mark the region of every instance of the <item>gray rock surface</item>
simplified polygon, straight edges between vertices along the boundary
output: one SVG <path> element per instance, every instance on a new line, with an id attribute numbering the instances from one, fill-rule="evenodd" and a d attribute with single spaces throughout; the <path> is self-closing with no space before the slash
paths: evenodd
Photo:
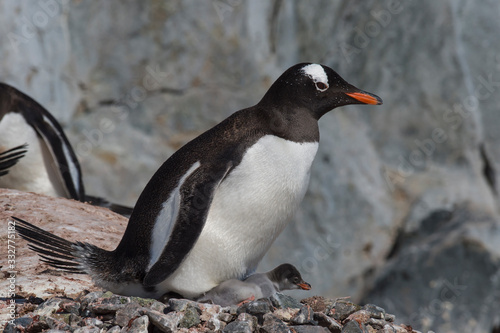
<path id="1" fill-rule="evenodd" d="M 491 330 L 500 320 L 485 310 L 484 318 L 466 310 L 452 322 L 446 311 L 482 307 L 498 283 L 498 254 L 499 232 L 500 115 L 497 107 L 500 103 L 500 38 L 499 3 L 489 0 L 480 7 L 472 0 L 364 2 L 360 4 L 345 0 L 333 2 L 216 0 L 210 1 L 127 1 L 87 2 L 54 0 L 30 1 L 7 0 L 0 2 L 0 79 L 18 87 L 49 109 L 61 122 L 82 163 L 87 192 L 131 205 L 160 164 L 183 144 L 237 110 L 256 103 L 280 72 L 300 61 L 321 62 L 334 68 L 352 83 L 384 98 L 383 108 L 347 106 L 321 118 L 321 145 L 312 173 L 310 189 L 294 221 L 277 240 L 259 269 L 268 270 L 285 261 L 295 264 L 314 288 L 314 293 L 331 297 L 350 296 L 355 300 L 406 299 L 385 308 L 406 321 L 415 318 L 410 314 L 425 312 L 425 320 L 433 330 Z M 426 226 L 426 219 L 438 210 L 454 212 L 459 207 L 474 213 L 446 233 Z M 462 295 L 447 301 L 443 311 L 426 311 L 435 301 L 445 283 L 461 278 L 469 272 Z M 409 278 L 401 271 L 404 264 L 411 273 Z M 411 242 L 413 235 L 420 235 L 417 242 Z M 384 294 L 374 289 L 383 286 Z"/>

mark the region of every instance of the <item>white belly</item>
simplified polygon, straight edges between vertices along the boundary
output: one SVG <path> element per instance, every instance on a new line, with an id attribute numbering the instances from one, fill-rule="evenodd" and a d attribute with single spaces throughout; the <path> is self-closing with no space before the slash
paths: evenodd
<path id="1" fill-rule="evenodd" d="M 282 231 L 304 197 L 309 182 L 310 168 L 317 151 L 318 143 L 298 143 L 279 138 L 275 136 L 267 135 L 262 138 L 254 145 L 248 149 L 241 162 L 229 175 L 217 189 L 203 230 L 196 244 L 177 271 L 158 287 L 163 290 L 175 291 L 187 297 L 194 297 L 231 278 L 240 278 L 254 270 L 275 239 Z"/>
<path id="2" fill-rule="evenodd" d="M 4 151 L 26 143 L 29 144 L 26 155 L 20 159 L 18 163 L 10 169 L 7 175 L 0 177 L 0 188 L 9 188 L 32 192 L 40 193 L 52 196 L 67 196 L 66 192 L 57 175 L 57 167 L 48 149 L 43 141 L 39 139 L 32 127 L 28 125 L 20 114 L 14 113 L 9 113 L 4 116 L 0 122 L 0 150 Z"/>

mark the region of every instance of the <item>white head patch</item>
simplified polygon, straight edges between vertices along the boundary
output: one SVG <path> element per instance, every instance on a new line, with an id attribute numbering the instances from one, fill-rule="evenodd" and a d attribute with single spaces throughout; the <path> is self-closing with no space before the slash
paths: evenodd
<path id="1" fill-rule="evenodd" d="M 309 76 L 316 84 L 316 89 L 322 92 L 328 89 L 329 86 L 328 81 L 328 77 L 324 69 L 321 65 L 317 64 L 310 64 L 303 67 L 302 70 L 305 74 Z M 326 87 L 322 87 L 317 84 L 318 83 L 322 83 L 327 86 Z"/>

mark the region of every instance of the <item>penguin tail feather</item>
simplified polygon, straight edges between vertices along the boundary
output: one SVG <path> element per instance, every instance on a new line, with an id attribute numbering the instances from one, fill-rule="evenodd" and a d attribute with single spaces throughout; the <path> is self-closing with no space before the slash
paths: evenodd
<path id="1" fill-rule="evenodd" d="M 78 242 L 74 243 L 46 231 L 28 222 L 16 217 L 12 217 L 16 222 L 15 228 L 17 232 L 21 237 L 29 242 L 28 247 L 32 250 L 38 253 L 42 261 L 53 267 L 69 273 L 87 274 L 86 265 L 82 265 L 82 261 L 84 262 L 80 256 L 91 256 L 88 254 L 89 248 L 96 247 L 92 245 Z"/>

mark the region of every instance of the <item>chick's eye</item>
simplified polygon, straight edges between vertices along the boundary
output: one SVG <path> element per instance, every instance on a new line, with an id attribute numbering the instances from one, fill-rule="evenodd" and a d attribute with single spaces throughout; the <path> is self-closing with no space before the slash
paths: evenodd
<path id="1" fill-rule="evenodd" d="M 328 85 L 322 82 L 316 82 L 315 84 L 317 89 L 321 91 L 326 91 L 324 90 L 328 89 Z"/>

